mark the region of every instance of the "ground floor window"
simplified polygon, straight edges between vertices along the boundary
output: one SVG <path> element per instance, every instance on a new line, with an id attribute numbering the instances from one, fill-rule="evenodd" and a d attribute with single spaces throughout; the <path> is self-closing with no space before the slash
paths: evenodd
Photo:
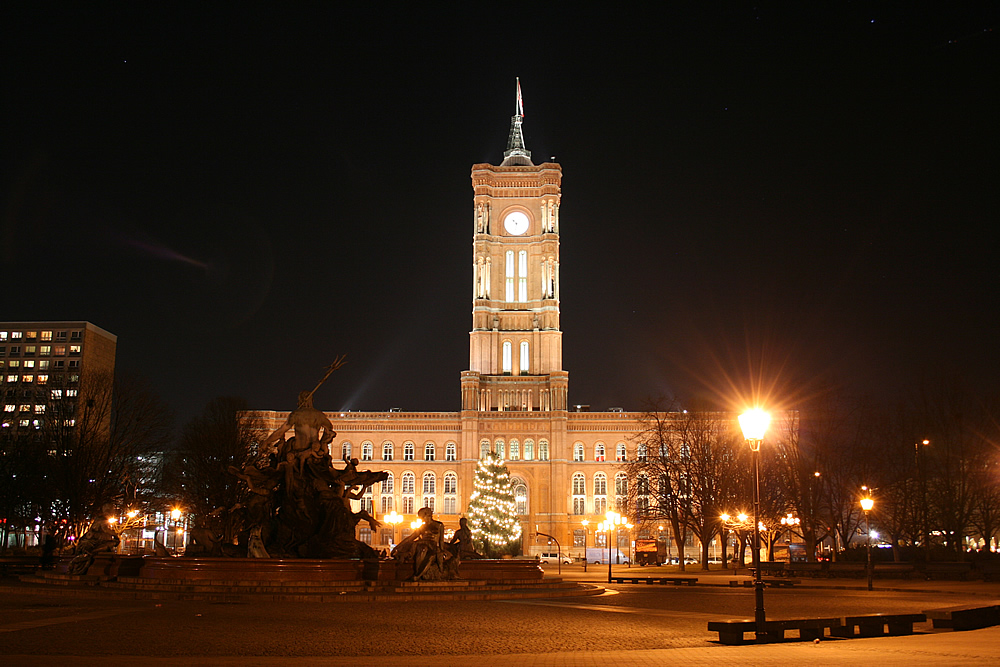
<path id="1" fill-rule="evenodd" d="M 573 538 L 573 547 L 584 547 L 586 538 L 586 529 L 574 529 Z"/>

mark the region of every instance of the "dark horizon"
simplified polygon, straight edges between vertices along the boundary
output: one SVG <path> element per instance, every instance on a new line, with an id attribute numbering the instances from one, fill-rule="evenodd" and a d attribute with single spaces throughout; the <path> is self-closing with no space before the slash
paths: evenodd
<path id="1" fill-rule="evenodd" d="M 531 11 L 516 35 L 493 15 L 458 12 L 251 8 L 204 8 L 189 14 L 158 7 L 5 7 L 3 215 L 0 256 L 8 303 L 0 320 L 87 320 L 119 336 L 118 369 L 147 376 L 184 423 L 215 395 L 243 395 L 257 409 L 292 409 L 297 391 L 314 385 L 333 358 L 346 353 L 348 362 L 316 395 L 322 410 L 457 410 L 471 322 L 472 164 L 502 159 L 518 75 L 524 92 L 526 142 L 536 164 L 554 157 L 563 167 L 561 314 L 571 403 L 640 410 L 647 398 L 669 393 L 734 409 L 755 391 L 778 407 L 796 407 L 830 382 L 884 401 L 947 376 L 995 394 L 1000 304 L 993 256 L 999 244 L 996 209 L 998 69 L 996 6 L 984 3 L 922 11 L 864 7 L 681 9 L 626 15 L 593 11 Z"/>

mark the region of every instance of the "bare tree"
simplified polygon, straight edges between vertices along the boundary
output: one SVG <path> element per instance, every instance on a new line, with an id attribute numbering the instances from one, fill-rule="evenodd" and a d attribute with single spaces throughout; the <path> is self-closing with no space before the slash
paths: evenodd
<path id="1" fill-rule="evenodd" d="M 184 427 L 178 447 L 169 455 L 165 471 L 166 479 L 165 486 L 185 510 L 201 517 L 206 517 L 215 510 L 221 508 L 229 510 L 246 500 L 247 488 L 228 468 L 232 467 L 240 471 L 257 453 L 257 447 L 267 434 L 260 418 L 250 411 L 246 399 L 238 397 L 219 397 L 210 401 L 199 415 L 190 420 Z"/>

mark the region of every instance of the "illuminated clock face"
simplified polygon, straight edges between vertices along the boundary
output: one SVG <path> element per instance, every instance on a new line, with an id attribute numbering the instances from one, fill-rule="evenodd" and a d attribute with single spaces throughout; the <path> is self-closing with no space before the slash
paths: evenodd
<path id="1" fill-rule="evenodd" d="M 504 220 L 504 228 L 510 235 L 522 235 L 528 230 L 529 224 L 529 219 L 523 212 L 515 211 L 508 214 Z"/>

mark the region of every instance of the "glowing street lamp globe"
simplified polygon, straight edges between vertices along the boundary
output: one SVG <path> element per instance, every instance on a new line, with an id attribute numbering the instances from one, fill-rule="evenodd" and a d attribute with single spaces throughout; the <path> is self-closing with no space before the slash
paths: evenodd
<path id="1" fill-rule="evenodd" d="M 863 511 L 868 512 L 873 508 L 874 502 L 872 498 L 868 497 L 861 499 L 860 503 Z"/>
<path id="2" fill-rule="evenodd" d="M 750 444 L 752 451 L 758 451 L 762 441 L 770 423 L 771 418 L 770 414 L 759 408 L 754 408 L 740 415 L 738 420 L 745 439 Z"/>

